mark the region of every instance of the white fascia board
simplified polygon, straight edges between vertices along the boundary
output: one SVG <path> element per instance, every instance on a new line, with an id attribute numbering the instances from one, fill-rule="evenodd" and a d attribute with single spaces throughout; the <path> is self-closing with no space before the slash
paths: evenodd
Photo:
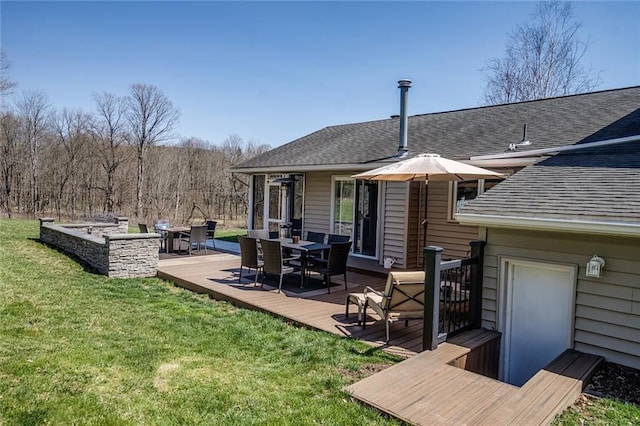
<path id="1" fill-rule="evenodd" d="M 509 216 L 470 214 L 456 214 L 456 220 L 461 224 L 488 227 L 523 229 L 561 232 L 582 233 L 620 236 L 635 237 L 640 237 L 640 223 L 620 223 L 555 219 Z"/>
<path id="2" fill-rule="evenodd" d="M 314 165 L 291 165 L 263 167 L 233 168 L 230 170 L 235 173 L 253 174 L 286 173 L 304 172 L 325 171 L 334 171 L 338 172 L 347 171 L 352 171 L 356 172 L 372 170 L 378 167 L 377 163 L 372 163 L 368 164 L 336 164 Z"/>

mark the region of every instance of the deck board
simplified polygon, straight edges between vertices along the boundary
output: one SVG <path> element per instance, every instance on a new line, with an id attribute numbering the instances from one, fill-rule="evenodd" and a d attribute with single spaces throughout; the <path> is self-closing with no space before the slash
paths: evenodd
<path id="1" fill-rule="evenodd" d="M 215 254 L 207 256 L 173 258 L 160 261 L 157 275 L 191 291 L 207 294 L 213 299 L 227 301 L 241 307 L 270 313 L 301 326 L 358 339 L 393 354 L 407 359 L 349 386 L 346 390 L 356 399 L 411 424 L 424 425 L 453 424 L 460 425 L 549 424 L 554 417 L 578 397 L 585 382 L 600 361 L 600 357 L 567 350 L 520 388 L 451 365 L 469 355 L 471 351 L 500 337 L 498 333 L 486 330 L 471 330 L 460 334 L 439 345 L 436 350 L 422 352 L 422 321 L 410 321 L 406 328 L 403 322 L 392 323 L 390 344 L 385 344 L 385 325 L 373 312 L 368 311 L 366 328 L 357 325 L 357 315 L 352 308 L 350 318 L 345 318 L 345 300 L 348 292 L 362 292 L 366 285 L 382 290 L 385 284 L 385 278 L 348 271 L 348 291 L 344 290 L 344 282 L 338 277 L 333 281 L 340 284 L 327 293 L 326 289 L 300 294 L 275 291 L 272 287 L 256 285 L 250 280 L 244 278 L 242 284 L 238 284 L 239 256 L 231 254 Z"/>
<path id="2" fill-rule="evenodd" d="M 385 344 L 385 327 L 374 312 L 368 311 L 367 324 L 365 330 L 357 324 L 357 315 L 352 305 L 349 318 L 345 318 L 345 302 L 348 292 L 362 292 L 365 286 L 369 286 L 382 290 L 385 284 L 385 278 L 349 271 L 347 275 L 348 291 L 345 291 L 343 278 L 339 276 L 332 277 L 332 282 L 339 284 L 331 288 L 331 294 L 323 289 L 298 294 L 285 292 L 279 293 L 265 283 L 264 289 L 254 285 L 254 281 L 243 278 L 243 285 L 238 284 L 239 264 L 239 256 L 227 253 L 204 256 L 164 259 L 159 261 L 158 276 L 173 282 L 177 285 L 198 293 L 209 294 L 213 299 L 227 301 L 241 307 L 270 313 L 303 326 L 361 340 L 375 347 L 379 347 L 389 353 L 406 358 L 414 355 L 422 350 L 422 321 L 411 321 L 406 329 L 403 322 L 391 325 L 391 339 L 389 344 Z"/>

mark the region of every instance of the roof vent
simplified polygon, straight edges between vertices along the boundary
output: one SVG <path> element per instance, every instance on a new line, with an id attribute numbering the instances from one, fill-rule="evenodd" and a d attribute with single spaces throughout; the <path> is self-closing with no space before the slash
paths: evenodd
<path id="1" fill-rule="evenodd" d="M 508 151 L 515 151 L 519 148 L 517 147 L 526 146 L 530 146 L 531 142 L 527 139 L 527 124 L 525 123 L 523 127 L 523 134 L 522 139 L 520 142 L 516 143 L 510 143 L 508 147 Z"/>
<path id="2" fill-rule="evenodd" d="M 408 118 L 407 107 L 408 91 L 412 84 L 411 80 L 406 79 L 398 80 L 398 89 L 399 87 L 401 92 L 400 99 L 400 122 L 398 155 L 406 154 L 408 150 L 407 140 L 408 138 Z"/>

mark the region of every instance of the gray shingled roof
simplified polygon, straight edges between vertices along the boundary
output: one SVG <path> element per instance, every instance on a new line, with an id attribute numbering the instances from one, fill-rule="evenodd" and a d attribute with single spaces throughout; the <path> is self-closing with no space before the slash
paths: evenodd
<path id="1" fill-rule="evenodd" d="M 640 141 L 562 153 L 531 166 L 525 168 L 467 204 L 459 212 L 465 214 L 579 221 L 591 221 L 611 223 L 629 223 L 640 224 Z M 635 134 L 640 134 L 640 107 L 635 113 L 628 117 L 627 124 L 631 130 L 635 129 Z"/>
<path id="2" fill-rule="evenodd" d="M 411 116 L 408 125 L 408 147 L 410 156 L 425 152 L 436 153 L 451 159 L 467 159 L 471 156 L 503 152 L 509 144 L 521 140 L 523 125 L 527 123 L 527 138 L 532 143 L 527 149 L 548 148 L 585 141 L 599 140 L 622 136 L 629 130 L 612 124 L 636 110 L 640 104 L 640 86 L 619 89 L 526 102 Z M 398 147 L 399 119 L 386 119 L 377 121 L 330 126 L 269 151 L 234 167 L 234 171 L 287 166 L 295 167 L 367 163 L 394 155 Z"/>

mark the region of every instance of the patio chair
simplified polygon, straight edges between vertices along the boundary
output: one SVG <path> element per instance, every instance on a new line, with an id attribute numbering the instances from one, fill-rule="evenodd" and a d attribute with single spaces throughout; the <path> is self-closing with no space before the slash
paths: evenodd
<path id="1" fill-rule="evenodd" d="M 347 261 L 352 242 L 348 241 L 346 242 L 340 242 L 332 243 L 326 260 L 322 259 L 316 259 L 313 264 L 309 265 L 306 269 L 322 274 L 327 285 L 328 293 L 330 293 L 331 281 L 331 276 L 343 274 L 344 275 L 345 291 L 347 290 Z"/>
<path id="2" fill-rule="evenodd" d="M 285 263 L 288 259 L 283 258 L 282 249 L 280 241 L 275 241 L 264 239 L 260 241 L 263 253 L 263 263 L 264 261 L 263 270 L 262 285 L 263 287 L 265 276 L 268 274 L 275 274 L 279 275 L 278 293 L 280 294 L 284 275 L 295 272 L 295 268 L 291 266 L 285 265 Z"/>
<path id="3" fill-rule="evenodd" d="M 257 239 L 243 236 L 237 236 L 240 245 L 241 257 L 240 273 L 239 278 L 239 283 L 241 283 L 242 275 L 242 268 L 245 267 L 249 269 L 249 273 L 254 268 L 256 271 L 254 285 L 257 283 L 258 274 L 262 271 L 264 263 L 258 256 Z"/>
<path id="4" fill-rule="evenodd" d="M 316 243 L 324 243 L 326 233 L 318 232 L 308 231 L 306 240 L 309 241 Z"/>
<path id="5" fill-rule="evenodd" d="M 149 233 L 148 227 L 147 224 L 142 223 L 138 223 L 139 231 L 141 233 Z"/>
<path id="6" fill-rule="evenodd" d="M 215 233 L 217 222 L 218 221 L 211 220 L 207 220 L 206 223 L 207 227 L 207 231 L 206 232 L 207 238 L 211 238 L 212 240 L 214 250 L 216 248 L 215 241 Z"/>
<path id="7" fill-rule="evenodd" d="M 167 230 L 170 226 L 169 220 L 159 220 L 154 223 L 154 231 L 160 235 L 160 250 L 167 252 L 168 233 Z"/>
<path id="8" fill-rule="evenodd" d="M 302 237 L 302 219 L 292 219 L 291 233 L 291 237 L 296 236 Z"/>
<path id="9" fill-rule="evenodd" d="M 351 237 L 347 235 L 329 234 L 328 237 L 327 243 L 330 244 L 336 242 L 346 242 L 350 241 Z"/>
<path id="10" fill-rule="evenodd" d="M 191 225 L 189 233 L 180 233 L 180 242 L 184 241 L 188 242 L 188 247 L 189 255 L 193 254 L 192 253 L 193 246 L 195 243 L 199 254 L 201 245 L 204 246 L 205 254 L 207 254 L 206 240 L 207 238 L 207 224 L 202 225 Z"/>
<path id="11" fill-rule="evenodd" d="M 364 315 L 363 328 L 366 327 L 366 311 L 368 307 L 372 308 L 385 322 L 386 326 L 386 343 L 388 343 L 390 338 L 390 324 L 396 321 L 404 320 L 407 327 L 409 320 L 420 319 L 424 319 L 424 285 L 425 275 L 424 271 L 399 271 L 389 273 L 384 291 L 380 292 L 368 286 L 364 289 L 364 295 L 366 302 L 364 306 Z"/>

